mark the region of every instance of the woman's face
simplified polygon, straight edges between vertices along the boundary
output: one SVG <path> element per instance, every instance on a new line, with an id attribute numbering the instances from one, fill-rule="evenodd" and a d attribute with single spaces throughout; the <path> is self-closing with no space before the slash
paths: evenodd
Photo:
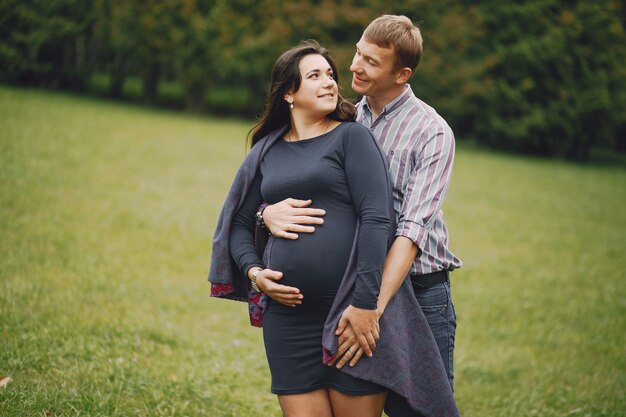
<path id="1" fill-rule="evenodd" d="M 327 60 L 323 56 L 316 54 L 311 54 L 302 58 L 299 64 L 299 68 L 301 77 L 301 83 L 299 89 L 295 92 L 289 93 L 284 97 L 288 102 L 292 101 L 294 105 L 293 112 L 300 112 L 307 115 L 316 116 L 324 116 L 333 112 L 336 108 L 338 100 L 338 88 L 333 76 L 333 71 Z"/>

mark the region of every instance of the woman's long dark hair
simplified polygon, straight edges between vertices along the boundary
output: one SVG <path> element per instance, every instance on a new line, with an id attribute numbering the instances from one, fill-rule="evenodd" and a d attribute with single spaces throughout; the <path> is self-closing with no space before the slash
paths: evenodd
<path id="1" fill-rule="evenodd" d="M 263 114 L 247 135 L 252 137 L 251 146 L 255 145 L 259 140 L 273 131 L 290 124 L 290 112 L 288 104 L 284 99 L 285 94 L 291 89 L 295 92 L 299 89 L 301 82 L 301 75 L 299 69 L 299 63 L 304 56 L 315 54 L 320 55 L 326 59 L 332 69 L 334 79 L 338 83 L 338 73 L 334 62 L 326 49 L 322 47 L 314 40 L 308 40 L 286 51 L 278 58 L 273 67 L 270 87 L 267 94 L 266 108 Z M 356 107 L 338 94 L 338 100 L 336 108 L 328 117 L 338 121 L 354 121 L 356 117 Z"/>

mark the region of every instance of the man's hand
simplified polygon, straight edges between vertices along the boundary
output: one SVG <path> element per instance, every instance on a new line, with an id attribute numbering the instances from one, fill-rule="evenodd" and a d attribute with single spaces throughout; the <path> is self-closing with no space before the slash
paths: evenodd
<path id="1" fill-rule="evenodd" d="M 300 200 L 289 198 L 272 205 L 268 205 L 263 212 L 263 220 L 267 228 L 274 236 L 287 239 L 298 239 L 298 233 L 314 233 L 315 227 L 305 225 L 321 225 L 325 221 L 320 217 L 325 215 L 325 211 L 321 209 L 309 208 L 313 200 Z"/>
<path id="2" fill-rule="evenodd" d="M 352 327 L 348 324 L 339 337 L 338 344 L 338 351 L 333 361 L 329 362 L 327 366 L 333 366 L 336 362 L 336 367 L 339 369 L 343 367 L 349 361 L 351 367 L 355 366 L 363 355 L 363 350 L 360 346 Z"/>
<path id="3" fill-rule="evenodd" d="M 379 338 L 379 314 L 377 309 L 371 310 L 357 308 L 351 305 L 345 309 L 340 319 L 336 333 L 337 336 L 341 336 L 346 330 L 349 324 L 354 332 L 357 341 L 363 351 L 368 357 L 372 357 L 377 342 Z"/>
<path id="4" fill-rule="evenodd" d="M 291 307 L 295 307 L 302 303 L 303 296 L 298 288 L 282 285 L 277 283 L 283 276 L 282 272 L 275 271 L 268 269 L 264 269 L 256 276 L 256 283 L 260 290 L 274 300 L 284 305 Z"/>

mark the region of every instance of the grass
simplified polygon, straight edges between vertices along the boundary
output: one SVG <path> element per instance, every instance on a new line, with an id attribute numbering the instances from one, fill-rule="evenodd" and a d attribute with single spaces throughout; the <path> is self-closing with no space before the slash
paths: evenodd
<path id="1" fill-rule="evenodd" d="M 245 151 L 244 138 L 249 124 L 234 120 L 200 118 L 45 92 L 0 88 L 0 375 L 9 375 L 14 382 L 0 391 L 0 416 L 279 416 L 276 398 L 269 393 L 269 378 L 260 331 L 248 325 L 245 304 L 208 298 L 207 274 L 212 231 L 226 190 Z M 452 187 L 445 208 L 453 249 L 466 263 L 452 278 L 459 325 L 455 363 L 457 399 L 463 416 L 622 416 L 626 405 L 626 293 L 624 286 L 626 235 L 626 169 L 620 165 L 584 165 L 503 155 L 459 145 Z"/>

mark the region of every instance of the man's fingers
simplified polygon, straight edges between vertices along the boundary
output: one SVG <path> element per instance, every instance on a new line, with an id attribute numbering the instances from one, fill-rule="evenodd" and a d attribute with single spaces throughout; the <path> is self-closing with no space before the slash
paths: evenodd
<path id="1" fill-rule="evenodd" d="M 332 361 L 327 364 L 328 366 L 332 366 L 339 361 L 343 360 L 342 366 L 346 363 L 349 358 L 345 358 L 344 355 L 352 346 L 356 344 L 356 346 L 351 350 L 355 351 L 359 347 L 354 338 L 347 340 L 342 341 L 340 337 L 337 352 L 335 356 Z"/>
<path id="2" fill-rule="evenodd" d="M 350 367 L 354 367 L 358 362 L 362 356 L 363 354 L 363 350 L 360 348 L 358 348 L 358 349 L 354 355 L 350 362 Z"/>
<path id="3" fill-rule="evenodd" d="M 336 366 L 339 370 L 340 369 L 348 362 L 351 357 L 348 353 L 346 355 L 345 353 L 337 363 Z"/>
<path id="4" fill-rule="evenodd" d="M 311 226 L 306 226 L 299 224 L 291 223 L 286 225 L 282 226 L 282 230 L 278 231 L 275 236 L 280 238 L 292 240 L 298 239 L 298 233 L 312 233 L 315 231 L 315 227 Z"/>
<path id="5" fill-rule="evenodd" d="M 298 239 L 298 235 L 294 233 L 290 233 L 285 231 L 280 231 L 274 234 L 276 237 L 285 239 L 294 240 Z"/>
<path id="6" fill-rule="evenodd" d="M 312 201 L 311 199 L 305 200 L 301 200 L 292 198 L 288 198 L 284 201 L 293 207 L 307 207 L 311 205 Z"/>
<path id="7" fill-rule="evenodd" d="M 339 361 L 336 366 L 339 370 L 341 368 L 352 359 L 353 359 L 356 353 L 360 350 L 362 351 L 357 343 L 353 345 L 349 345 L 348 349 L 345 350 L 345 352 Z M 338 356 L 340 356 L 339 351 L 338 352 Z"/>
<path id="8" fill-rule="evenodd" d="M 315 227 L 311 226 L 306 226 L 299 224 L 288 225 L 288 231 L 290 232 L 307 233 L 311 233 L 315 232 Z"/>
<path id="9" fill-rule="evenodd" d="M 345 354 L 352 346 L 354 344 L 356 344 L 352 341 L 345 341 L 338 346 L 337 355 L 337 356 L 341 356 Z"/>
<path id="10" fill-rule="evenodd" d="M 294 216 L 290 221 L 297 224 L 301 225 L 310 224 L 320 225 L 324 223 L 324 219 L 320 217 L 313 217 L 316 215 L 310 214 L 304 214 L 304 213 L 298 216 Z M 319 214 L 315 216 L 323 216 L 323 214 Z M 323 212 L 323 210 L 319 211 Z"/>

